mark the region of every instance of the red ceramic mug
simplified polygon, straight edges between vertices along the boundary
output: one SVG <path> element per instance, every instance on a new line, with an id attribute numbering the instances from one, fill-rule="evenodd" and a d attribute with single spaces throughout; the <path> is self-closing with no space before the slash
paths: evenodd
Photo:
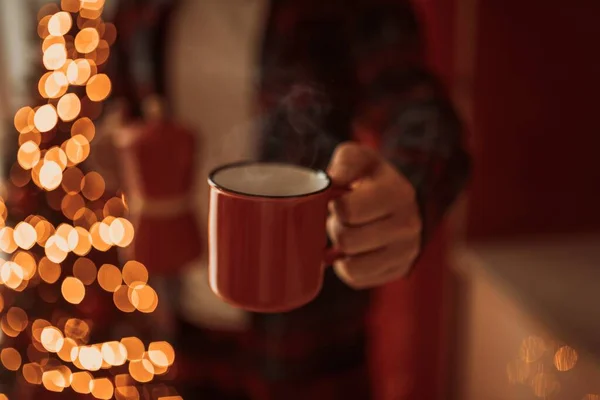
<path id="1" fill-rule="evenodd" d="M 216 169 L 209 175 L 210 195 L 209 220 L 209 279 L 212 290 L 225 301 L 235 306 L 254 312 L 283 312 L 299 307 L 311 301 L 321 290 L 324 266 L 338 256 L 334 250 L 327 248 L 326 223 L 329 201 L 340 195 L 346 190 L 334 187 L 330 178 L 325 172 L 302 167 L 279 163 L 244 162 L 226 165 Z"/>

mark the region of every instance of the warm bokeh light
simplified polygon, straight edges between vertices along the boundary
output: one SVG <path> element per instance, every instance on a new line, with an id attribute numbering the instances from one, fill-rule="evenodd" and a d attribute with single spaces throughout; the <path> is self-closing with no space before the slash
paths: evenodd
<path id="1" fill-rule="evenodd" d="M 98 11 L 102 9 L 103 8 L 105 4 L 105 0 L 81 0 L 81 8 L 94 11 Z"/>
<path id="2" fill-rule="evenodd" d="M 18 162 L 21 167 L 26 170 L 32 169 L 40 160 L 41 155 L 40 150 L 38 146 L 34 141 L 28 141 L 21 145 L 18 152 L 17 157 Z"/>
<path id="3" fill-rule="evenodd" d="M 67 91 L 69 87 L 67 78 L 64 72 L 60 71 L 54 71 L 46 74 L 40 79 L 39 86 L 39 91 L 41 95 L 45 98 L 55 99 L 60 97 L 64 95 Z"/>
<path id="4" fill-rule="evenodd" d="M 81 193 L 89 200 L 93 201 L 98 199 L 104 194 L 105 188 L 105 182 L 103 178 L 98 172 L 92 171 L 85 175 L 82 181 L 81 186 Z"/>
<path id="5" fill-rule="evenodd" d="M 546 372 L 538 372 L 532 379 L 531 384 L 534 394 L 539 398 L 545 399 L 552 395 L 556 393 L 560 390 L 560 384 L 556 378 L 554 374 Z"/>
<path id="6" fill-rule="evenodd" d="M 34 114 L 34 110 L 30 107 L 23 107 L 16 112 L 14 119 L 14 125 L 16 129 L 19 133 L 24 134 L 32 131 L 35 127 L 33 122 Z"/>
<path id="7" fill-rule="evenodd" d="M 21 248 L 27 250 L 31 249 L 35 245 L 37 238 L 37 234 L 35 228 L 28 223 L 24 222 L 20 222 L 15 228 L 13 233 L 13 237 L 17 245 Z"/>
<path id="8" fill-rule="evenodd" d="M 28 318 L 26 312 L 22 309 L 18 307 L 12 307 L 7 311 L 6 318 L 7 322 L 11 329 L 18 332 L 21 332 L 25 330 L 28 324 Z"/>
<path id="9" fill-rule="evenodd" d="M 105 100 L 109 96 L 112 89 L 112 85 L 110 80 L 106 74 L 99 74 L 92 77 L 88 82 L 86 86 L 86 92 L 89 99 L 95 102 L 99 102 Z"/>
<path id="10" fill-rule="evenodd" d="M 83 257 L 76 259 L 73 268 L 73 273 L 80 281 L 86 285 L 91 285 L 96 279 L 97 273 L 97 269 L 94 263 L 90 259 Z"/>
<path id="11" fill-rule="evenodd" d="M 40 107 L 35 113 L 34 120 L 34 124 L 36 128 L 41 132 L 48 132 L 53 129 L 56 125 L 58 121 L 58 117 L 55 107 L 49 104 L 48 104 Z"/>
<path id="12" fill-rule="evenodd" d="M 81 183 L 83 179 L 83 174 L 79 168 L 75 167 L 71 167 L 66 169 L 63 173 L 63 177 L 61 185 L 66 194 L 71 195 L 75 195 L 79 193 L 81 189 Z"/>
<path id="13" fill-rule="evenodd" d="M 56 229 L 55 235 L 61 238 L 66 242 L 67 242 L 67 250 L 71 250 L 68 247 L 68 238 L 70 234 L 74 229 L 74 227 L 68 224 L 64 223 L 61 223 Z"/>
<path id="14" fill-rule="evenodd" d="M 117 36 L 117 30 L 114 24 L 110 23 L 106 23 L 105 26 L 104 33 L 101 37 L 106 41 L 109 46 L 112 46 L 116 40 Z"/>
<path id="15" fill-rule="evenodd" d="M 32 362 L 27 364 L 23 365 L 22 372 L 24 378 L 28 383 L 38 385 L 42 383 L 42 378 L 43 370 L 41 366 L 37 363 Z"/>
<path id="16" fill-rule="evenodd" d="M 20 368 L 22 361 L 21 355 L 16 349 L 12 348 L 4 348 L 0 353 L 0 359 L 3 366 L 7 369 L 11 371 L 16 371 Z"/>
<path id="17" fill-rule="evenodd" d="M 9 172 L 9 178 L 12 184 L 17 187 L 23 187 L 27 185 L 32 179 L 31 174 L 21 167 L 18 163 L 14 163 L 11 168 Z"/>
<path id="18" fill-rule="evenodd" d="M 72 121 L 78 117 L 81 110 L 81 104 L 80 100 L 75 93 L 70 93 L 63 96 L 59 101 L 57 107 L 57 111 L 59 116 L 63 121 L 67 122 Z"/>
<path id="19" fill-rule="evenodd" d="M 49 31 L 48 30 L 48 24 L 50 20 L 51 16 L 52 15 L 46 15 L 39 21 L 37 30 L 38 34 L 41 39 L 44 39 L 50 35 Z"/>
<path id="20" fill-rule="evenodd" d="M 130 287 L 129 292 L 129 298 L 131 302 L 138 311 L 145 313 L 151 313 L 157 308 L 158 304 L 158 298 L 157 294 L 153 288 L 148 285 L 141 285 L 141 284 L 134 287 Z"/>
<path id="21" fill-rule="evenodd" d="M 135 308 L 129 299 L 129 288 L 125 285 L 121 285 L 113 294 L 113 301 L 116 307 L 121 311 L 127 313 L 135 312 Z"/>
<path id="22" fill-rule="evenodd" d="M 132 224 L 127 220 L 123 218 L 116 218 L 110 225 L 110 238 L 111 242 L 120 247 L 125 247 L 129 246 L 132 242 L 134 238 L 134 228 Z"/>
<path id="23" fill-rule="evenodd" d="M 67 60 L 67 52 L 64 44 L 57 43 L 52 45 L 47 48 L 43 55 L 43 63 L 47 70 L 55 70 L 59 69 L 64 66 Z"/>
<path id="24" fill-rule="evenodd" d="M 84 54 L 90 53 L 94 51 L 97 47 L 99 43 L 100 39 L 99 33 L 96 29 L 92 28 L 84 28 L 79 32 L 75 38 L 75 47 L 78 52 Z"/>
<path id="25" fill-rule="evenodd" d="M 42 342 L 41 336 L 44 329 L 44 328 L 49 327 L 51 326 L 50 322 L 47 321 L 43 319 L 36 319 L 32 324 L 31 330 L 33 338 L 38 342 Z"/>
<path id="26" fill-rule="evenodd" d="M 54 370 L 44 371 L 42 377 L 42 382 L 45 388 L 50 391 L 55 392 L 62 392 L 67 385 L 67 383 L 62 373 L 59 370 L 55 369 Z"/>
<path id="27" fill-rule="evenodd" d="M 43 52 L 47 51 L 50 46 L 56 44 L 60 44 L 66 47 L 66 42 L 64 36 L 60 35 L 62 36 L 49 36 L 44 39 L 42 45 L 42 50 Z"/>
<path id="28" fill-rule="evenodd" d="M 129 364 L 129 372 L 132 377 L 137 381 L 143 383 L 150 382 L 154 377 L 154 367 L 150 361 L 146 359 L 144 359 L 137 361 L 131 361 Z"/>
<path id="29" fill-rule="evenodd" d="M 13 262 L 4 262 L 0 267 L 0 277 L 5 286 L 15 290 L 20 287 L 24 280 L 24 272 L 22 268 L 17 264 Z"/>
<path id="30" fill-rule="evenodd" d="M 42 166 L 40 170 L 39 179 L 42 186 L 45 190 L 51 191 L 59 187 L 62 181 L 62 170 L 59 164 L 53 161 L 44 161 Z"/>
<path id="31" fill-rule="evenodd" d="M 51 326 L 43 327 L 40 338 L 41 343 L 45 349 L 49 352 L 54 353 L 58 353 L 61 349 L 64 343 L 64 338 L 62 332 L 58 328 Z"/>
<path id="32" fill-rule="evenodd" d="M 56 235 L 53 235 L 47 240 L 45 248 L 45 253 L 47 258 L 51 261 L 55 263 L 60 263 L 65 260 L 68 254 L 69 250 L 67 241 L 61 237 Z"/>
<path id="33" fill-rule="evenodd" d="M 99 223 L 98 224 L 98 231 L 101 241 L 106 244 L 110 246 L 114 244 L 111 239 L 110 228 L 110 224 L 114 218 L 112 217 L 107 217 L 107 218 Z M 92 235 L 92 240 L 94 240 L 94 238 Z"/>
<path id="34" fill-rule="evenodd" d="M 90 328 L 88 324 L 84 321 L 80 319 L 76 318 L 70 318 L 65 324 L 64 332 L 66 336 L 75 340 L 86 343 L 88 339 L 90 332 Z"/>
<path id="35" fill-rule="evenodd" d="M 91 392 L 94 397 L 98 399 L 109 399 L 113 398 L 114 391 L 114 387 L 112 383 L 109 379 L 105 378 L 101 378 L 99 379 L 94 379 L 90 384 Z"/>
<path id="36" fill-rule="evenodd" d="M 562 372 L 570 370 L 575 367 L 578 359 L 578 353 L 572 348 L 568 346 L 561 346 L 556 352 L 554 356 L 554 364 L 557 370 Z"/>
<path id="37" fill-rule="evenodd" d="M 101 351 L 97 348 L 93 346 L 84 346 L 80 348 L 78 357 L 79 361 L 84 368 L 90 371 L 96 371 L 100 370 L 103 362 Z"/>
<path id="38" fill-rule="evenodd" d="M 84 161 L 88 157 L 90 152 L 90 148 L 89 141 L 82 135 L 76 135 L 67 141 L 65 151 L 69 160 L 74 164 L 78 164 Z"/>
<path id="39" fill-rule="evenodd" d="M 23 280 L 31 280 L 34 276 L 37 269 L 37 265 L 35 259 L 32 254 L 27 252 L 21 251 L 16 253 L 13 257 L 13 262 L 19 266 L 23 272 Z"/>
<path id="40" fill-rule="evenodd" d="M 62 36 L 68 33 L 72 26 L 72 20 L 71 15 L 67 12 L 62 11 L 55 14 L 51 17 L 48 23 L 48 30 L 51 36 Z"/>
<path id="41" fill-rule="evenodd" d="M 46 220 L 42 220 L 36 223 L 35 228 L 37 235 L 37 243 L 42 246 L 44 246 L 49 237 L 55 233 L 55 229 L 51 223 Z"/>
<path id="42" fill-rule="evenodd" d="M 129 361 L 139 361 L 143 359 L 145 348 L 142 342 L 139 338 L 135 337 L 127 337 L 122 339 L 121 338 L 121 342 L 125 347 L 127 351 L 127 357 Z"/>
<path id="43" fill-rule="evenodd" d="M 6 316 L 4 316 L 0 321 L 0 326 L 2 331 L 5 335 L 13 338 L 19 336 L 20 332 L 13 330 L 8 324 L 6 320 Z"/>
<path id="44" fill-rule="evenodd" d="M 136 287 L 140 285 L 145 285 L 148 281 L 148 272 L 146 268 L 142 263 L 132 260 L 124 264 L 122 273 L 124 282 L 131 287 Z"/>
<path id="45" fill-rule="evenodd" d="M 77 59 L 72 63 L 70 64 L 67 70 L 67 77 L 70 84 L 81 86 L 86 85 L 87 82 L 92 75 L 92 67 L 90 61 L 86 59 Z"/>
<path id="46" fill-rule="evenodd" d="M 92 225 L 90 229 L 90 233 L 92 240 L 92 246 L 96 249 L 100 251 L 105 252 L 109 250 L 111 246 L 111 243 L 104 240 L 102 236 L 110 238 L 109 231 L 109 227 L 105 223 L 101 222 L 97 222 Z M 104 232 L 104 235 L 101 233 Z"/>
<path id="47" fill-rule="evenodd" d="M 116 266 L 109 264 L 105 264 L 100 267 L 98 273 L 98 277 L 97 277 L 99 285 L 105 290 L 109 292 L 113 292 L 117 290 L 122 283 L 122 279 L 121 272 Z"/>
<path id="48" fill-rule="evenodd" d="M 94 61 L 98 65 L 102 65 L 108 61 L 110 54 L 110 47 L 107 41 L 101 39 L 97 47 L 94 51 L 87 55 L 87 57 Z"/>
<path id="49" fill-rule="evenodd" d="M 85 117 L 79 119 L 73 123 L 71 130 L 71 136 L 74 137 L 78 135 L 82 135 L 89 142 L 93 141 L 95 134 L 95 125 L 89 118 Z"/>
<path id="50" fill-rule="evenodd" d="M 60 166 L 61 171 L 65 169 L 67 165 L 67 157 L 65 152 L 61 148 L 54 146 L 46 151 L 44 157 L 44 161 L 50 161 L 54 162 Z"/>
<path id="51" fill-rule="evenodd" d="M 92 246 L 92 240 L 91 235 L 88 231 L 83 228 L 78 226 L 74 231 L 70 233 L 69 238 L 69 247 L 71 251 L 75 254 L 79 256 L 84 256 L 88 254 L 91 250 Z M 95 272 L 94 277 L 95 279 Z"/>
<path id="52" fill-rule="evenodd" d="M 41 143 L 41 136 L 40 132 L 35 129 L 35 126 L 32 131 L 25 133 L 20 134 L 18 138 L 18 144 L 21 145 L 29 141 L 35 142 L 34 143 L 39 146 Z M 32 116 L 32 120 L 31 118 L 32 123 L 31 126 L 33 126 L 33 113 Z"/>
<path id="53" fill-rule="evenodd" d="M 89 394 L 91 391 L 90 386 L 91 380 L 92 382 L 93 377 L 90 373 L 86 371 L 76 372 L 72 376 L 71 388 L 76 392 L 82 394 Z"/>
<path id="54" fill-rule="evenodd" d="M 61 286 L 61 290 L 62 294 L 66 301 L 72 304 L 80 304 L 83 300 L 85 296 L 85 287 L 83 283 L 78 279 L 74 277 L 66 277 Z"/>
<path id="55" fill-rule="evenodd" d="M 115 398 L 118 400 L 140 400 L 140 396 L 139 392 L 135 386 L 131 386 L 127 385 L 128 386 L 117 386 L 115 390 Z"/>
<path id="56" fill-rule="evenodd" d="M 535 336 L 530 336 L 524 339 L 519 350 L 519 355 L 522 360 L 528 363 L 534 362 L 540 359 L 546 350 L 546 346 L 545 342 L 542 338 Z"/>
<path id="57" fill-rule="evenodd" d="M 81 0 L 61 0 L 61 9 L 68 12 L 75 13 L 79 12 L 81 4 Z"/>
<path id="58" fill-rule="evenodd" d="M 154 342 L 149 344 L 148 351 L 148 355 L 151 362 L 157 366 L 162 367 L 167 367 L 173 365 L 175 358 L 175 352 L 172 346 L 167 342 L 164 341 L 160 342 Z"/>
<path id="59" fill-rule="evenodd" d="M 79 194 L 75 194 L 71 195 L 68 194 L 63 197 L 61 204 L 61 210 L 65 216 L 69 219 L 74 220 L 76 215 L 78 211 L 85 207 L 85 200 Z M 71 250 L 73 249 L 70 244 Z"/>
<path id="60" fill-rule="evenodd" d="M 87 208 L 85 208 L 80 210 L 76 213 L 74 221 L 73 221 L 75 226 L 81 227 L 85 229 L 90 229 L 97 221 L 97 217 L 95 213 Z"/>
<path id="61" fill-rule="evenodd" d="M 102 344 L 101 349 L 102 354 L 103 358 L 109 365 L 114 366 L 119 366 L 124 365 L 127 360 L 127 350 L 125 346 L 121 343 L 117 341 L 113 341 Z"/>
<path id="62" fill-rule="evenodd" d="M 62 348 L 59 350 L 58 355 L 60 359 L 66 362 L 73 362 L 74 358 L 72 355 L 78 355 L 78 350 L 73 350 L 77 348 L 77 343 L 71 338 L 65 338 Z"/>
<path id="63" fill-rule="evenodd" d="M 10 254 L 14 252 L 18 247 L 14 239 L 14 232 L 13 228 L 9 227 L 4 227 L 0 229 L 0 250 L 6 253 Z"/>
<path id="64" fill-rule="evenodd" d="M 61 272 L 61 267 L 59 264 L 52 261 L 46 257 L 44 257 L 39 261 L 38 271 L 40 276 L 43 281 L 49 284 L 53 284 L 60 278 Z"/>
<path id="65" fill-rule="evenodd" d="M 117 218 L 120 217 L 124 217 L 127 215 L 128 209 L 125 203 L 123 198 L 113 197 L 106 202 L 103 209 L 103 216 L 106 217 L 112 216 Z"/>

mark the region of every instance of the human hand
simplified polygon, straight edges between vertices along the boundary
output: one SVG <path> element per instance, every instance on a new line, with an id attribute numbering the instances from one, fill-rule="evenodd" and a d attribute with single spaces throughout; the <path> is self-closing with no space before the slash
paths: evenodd
<path id="1" fill-rule="evenodd" d="M 409 271 L 420 250 L 422 226 L 415 191 L 411 184 L 398 170 L 375 151 L 355 143 L 342 143 L 336 149 L 327 171 L 336 186 L 351 186 L 352 190 L 330 203 L 331 214 L 327 223 L 327 230 L 336 247 L 345 255 L 334 263 L 334 269 L 338 276 L 351 287 L 358 289 L 369 288 L 381 285 L 406 275 Z"/>

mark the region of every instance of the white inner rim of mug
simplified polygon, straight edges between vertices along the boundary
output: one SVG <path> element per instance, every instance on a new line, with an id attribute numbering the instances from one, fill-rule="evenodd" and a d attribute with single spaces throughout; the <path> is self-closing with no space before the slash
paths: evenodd
<path id="1" fill-rule="evenodd" d="M 324 172 L 304 167 L 281 163 L 242 163 L 221 168 L 211 174 L 210 179 L 215 185 L 225 190 L 247 195 L 271 197 L 293 197 L 309 195 L 325 190 L 330 184 L 330 179 Z"/>

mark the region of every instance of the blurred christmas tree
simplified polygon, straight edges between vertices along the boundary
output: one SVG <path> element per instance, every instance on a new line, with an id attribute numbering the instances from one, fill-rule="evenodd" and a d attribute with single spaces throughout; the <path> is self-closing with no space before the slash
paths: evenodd
<path id="1" fill-rule="evenodd" d="M 0 373 L 0 391 L 10 398 L 24 400 L 30 398 L 79 398 L 86 395 L 101 399 L 180 399 L 167 384 L 174 375 L 174 349 L 167 341 L 151 342 L 156 332 L 152 319 L 147 316 L 157 309 L 158 295 L 149 284 L 148 272 L 142 263 L 129 259 L 120 266 L 118 248 L 126 249 L 134 239 L 134 228 L 129 220 L 125 193 L 108 193 L 103 176 L 86 165 L 96 133 L 95 120 L 101 116 L 103 103 L 111 93 L 111 82 L 104 70 L 117 34 L 114 25 L 102 21 L 104 0 L 62 0 L 60 6 L 53 3 L 44 6 L 38 14 L 37 33 L 42 40 L 40 64 L 47 71 L 34 84 L 36 105 L 20 108 L 14 119 L 18 146 L 11 156 L 7 158 L 9 175 L 0 206 L 0 250 L 5 253 L 0 266 L 0 282 L 2 289 L 0 300 L 2 335 L 0 361 L 4 368 Z"/>

